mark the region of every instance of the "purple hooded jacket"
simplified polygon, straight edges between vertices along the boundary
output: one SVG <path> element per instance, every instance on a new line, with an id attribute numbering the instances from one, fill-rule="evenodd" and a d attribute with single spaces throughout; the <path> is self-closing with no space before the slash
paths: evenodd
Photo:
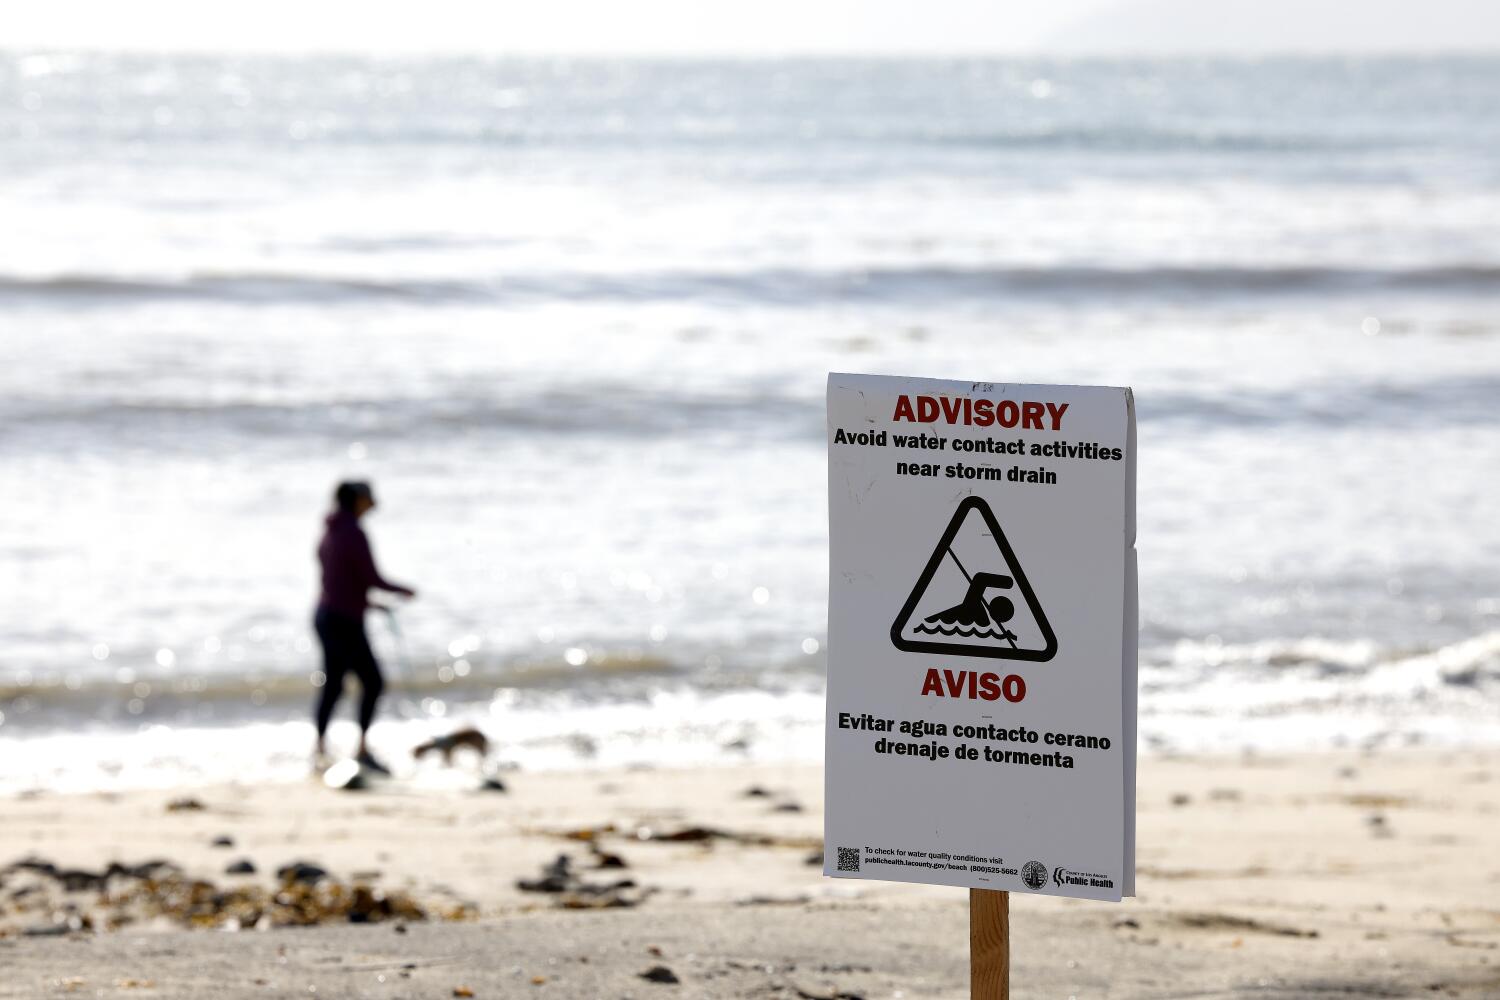
<path id="1" fill-rule="evenodd" d="M 335 511 L 326 518 L 326 530 L 317 550 L 322 569 L 319 608 L 360 619 L 368 606 L 367 593 L 370 587 L 406 594 L 408 589 L 384 579 L 376 567 L 368 539 L 353 512 Z"/>

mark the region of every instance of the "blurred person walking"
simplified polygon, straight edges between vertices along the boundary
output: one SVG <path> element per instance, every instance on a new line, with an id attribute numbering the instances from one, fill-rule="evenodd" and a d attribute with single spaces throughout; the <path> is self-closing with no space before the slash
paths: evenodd
<path id="1" fill-rule="evenodd" d="M 315 716 L 317 736 L 314 753 L 315 767 L 324 767 L 328 761 L 325 738 L 329 722 L 342 693 L 346 676 L 351 673 L 360 681 L 361 693 L 358 716 L 360 735 L 356 759 L 361 767 L 386 775 L 391 772 L 370 752 L 366 739 L 385 683 L 365 630 L 364 615 L 369 606 L 368 591 L 373 587 L 410 598 L 416 596 L 414 589 L 386 580 L 377 569 L 370 544 L 359 520 L 377 505 L 370 484 L 357 481 L 340 482 L 334 493 L 335 509 L 326 516 L 326 529 L 317 551 L 321 567 L 321 594 L 313 622 L 324 652 L 324 680 L 317 701 Z"/>

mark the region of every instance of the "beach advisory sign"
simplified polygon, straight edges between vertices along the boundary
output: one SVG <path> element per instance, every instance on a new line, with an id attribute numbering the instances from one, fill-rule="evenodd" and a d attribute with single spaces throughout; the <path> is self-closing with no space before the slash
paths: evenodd
<path id="1" fill-rule="evenodd" d="M 1006 384 L 833 374 L 828 383 L 830 574 L 824 874 L 1113 900 L 1133 894 L 1136 681 L 1135 428 L 1133 396 L 1127 388 Z"/>

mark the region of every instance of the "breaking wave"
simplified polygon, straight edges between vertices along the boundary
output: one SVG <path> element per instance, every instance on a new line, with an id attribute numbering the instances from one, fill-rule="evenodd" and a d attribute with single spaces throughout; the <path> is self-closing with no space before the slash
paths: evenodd
<path id="1" fill-rule="evenodd" d="M 22 295 L 76 305 L 124 300 L 191 299 L 243 303 L 315 303 L 408 302 L 428 304 L 524 304 L 562 300 L 577 302 L 745 301 L 763 304 L 804 305 L 827 301 L 904 302 L 925 298 L 984 300 L 1000 297 L 1212 298 L 1381 293 L 1448 293 L 1492 298 L 1500 295 L 1500 266 L 1479 263 L 1407 267 L 1172 265 L 1129 267 L 1064 265 L 967 267 L 940 265 L 729 270 L 660 269 L 610 273 L 579 271 L 501 274 L 445 279 L 260 271 L 204 271 L 175 276 L 135 276 L 101 273 L 0 276 L 0 294 Z"/>

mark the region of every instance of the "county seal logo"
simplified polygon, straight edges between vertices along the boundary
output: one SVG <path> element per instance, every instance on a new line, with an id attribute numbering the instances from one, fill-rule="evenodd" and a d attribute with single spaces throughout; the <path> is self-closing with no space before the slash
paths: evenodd
<path id="1" fill-rule="evenodd" d="M 1039 862 L 1034 860 L 1026 863 L 1020 872 L 1023 883 L 1032 890 L 1038 890 L 1046 884 L 1048 873 L 1046 866 Z"/>

